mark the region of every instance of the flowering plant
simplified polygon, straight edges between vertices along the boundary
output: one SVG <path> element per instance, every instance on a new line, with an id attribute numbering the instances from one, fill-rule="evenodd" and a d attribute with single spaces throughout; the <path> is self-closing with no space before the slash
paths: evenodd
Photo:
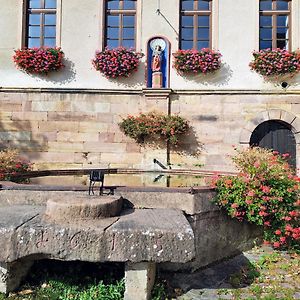
<path id="1" fill-rule="evenodd" d="M 110 49 L 106 48 L 105 50 L 96 52 L 95 58 L 92 61 L 94 68 L 104 74 L 106 77 L 111 78 L 122 77 L 120 76 L 126 77 L 130 76 L 133 72 L 137 70 L 140 60 L 144 54 L 135 52 L 133 50 L 127 49 L 123 47 L 118 47 L 120 48 Z"/>
<path id="2" fill-rule="evenodd" d="M 177 115 L 163 115 L 152 112 L 147 114 L 141 114 L 138 116 L 132 116 L 130 115 L 122 121 L 119 125 L 120 129 L 128 136 L 134 139 L 138 142 L 143 142 L 145 138 L 156 135 L 158 135 L 175 145 L 178 143 L 180 135 L 185 133 L 188 131 L 189 127 L 188 121 L 181 117 Z"/>
<path id="3" fill-rule="evenodd" d="M 56 71 L 64 67 L 63 60 L 64 55 L 63 51 L 59 48 L 25 48 L 21 49 L 15 50 L 15 54 L 13 57 L 13 59 L 18 68 L 23 70 L 28 73 L 45 74 L 49 73 L 51 71 Z"/>
<path id="4" fill-rule="evenodd" d="M 300 71 L 300 54 L 294 51 L 294 52 L 283 49 L 265 49 L 258 51 L 254 51 L 253 54 L 254 59 L 249 65 L 251 69 L 263 76 L 276 76 L 288 74 L 293 74 Z"/>
<path id="5" fill-rule="evenodd" d="M 220 52 L 210 49 L 204 48 L 200 50 L 179 50 L 175 53 L 173 53 L 174 60 L 173 67 L 180 73 L 204 73 L 204 74 L 218 70 L 221 66 L 221 56 Z"/>
<path id="6" fill-rule="evenodd" d="M 299 221 L 299 208 L 300 204 L 299 193 L 299 186 L 300 178 L 294 175 L 287 162 L 288 154 L 279 155 L 277 151 L 272 151 L 260 148 L 250 148 L 243 151 L 238 151 L 233 160 L 239 170 L 238 176 L 215 177 L 212 184 L 216 188 L 217 194 L 215 201 L 220 207 L 224 208 L 231 217 L 236 218 L 240 221 L 245 220 L 260 225 L 264 226 L 264 236 L 267 243 L 271 243 L 276 248 L 280 248 L 299 247 L 300 232 Z"/>
<path id="7" fill-rule="evenodd" d="M 19 154 L 17 150 L 13 149 L 5 149 L 7 150 L 0 151 L 0 180 L 4 180 L 7 181 L 11 180 L 11 178 L 16 176 L 21 173 L 24 173 L 31 170 L 31 165 L 29 162 L 25 161 L 19 157 Z M 29 180 L 19 179 L 14 179 L 15 182 L 26 182 Z"/>

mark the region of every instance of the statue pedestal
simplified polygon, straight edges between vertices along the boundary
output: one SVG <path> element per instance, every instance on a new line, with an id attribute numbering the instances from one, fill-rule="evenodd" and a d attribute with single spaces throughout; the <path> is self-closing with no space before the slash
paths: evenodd
<path id="1" fill-rule="evenodd" d="M 153 72 L 152 75 L 152 88 L 162 88 L 162 72 Z"/>

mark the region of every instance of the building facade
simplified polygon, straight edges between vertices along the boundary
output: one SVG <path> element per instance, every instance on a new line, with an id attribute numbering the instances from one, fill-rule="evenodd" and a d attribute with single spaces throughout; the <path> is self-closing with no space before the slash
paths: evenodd
<path id="1" fill-rule="evenodd" d="M 233 145 L 243 147 L 256 143 L 292 153 L 295 166 L 299 166 L 300 100 L 300 75 L 267 80 L 249 69 L 253 51 L 270 47 L 297 50 L 300 46 L 300 0 L 262 0 L 173 0 L 163 1 L 157 0 L 115 1 L 93 0 L 0 0 L 0 133 L 1 147 L 16 147 L 33 162 L 36 169 L 78 168 L 87 167 L 123 167 L 152 168 L 154 158 L 166 163 L 192 168 L 200 164 L 207 170 L 233 170 L 228 154 L 233 154 Z M 124 117 L 150 111 L 178 114 L 188 119 L 192 129 L 179 149 L 169 149 L 139 145 L 122 133 L 117 125 Z M 131 47 L 145 54 L 137 72 L 129 78 L 107 79 L 94 69 L 91 62 L 97 50 L 107 47 L 111 48 L 119 46 Z M 51 73 L 46 76 L 28 74 L 17 69 L 13 61 L 14 50 L 24 47 L 37 47 L 42 46 L 59 46 L 65 52 L 65 69 Z M 177 49 L 204 48 L 218 49 L 222 55 L 222 68 L 208 75 L 180 76 L 172 66 L 173 60 L 172 55 Z M 147 77 L 149 41 L 157 36 L 169 42 L 169 51 L 166 87 L 159 89 L 147 88 Z"/>

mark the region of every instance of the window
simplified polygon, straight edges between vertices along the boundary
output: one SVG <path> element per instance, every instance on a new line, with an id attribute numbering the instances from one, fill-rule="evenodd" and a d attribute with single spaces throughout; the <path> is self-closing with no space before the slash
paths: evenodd
<path id="1" fill-rule="evenodd" d="M 290 49 L 291 41 L 290 35 L 291 13 L 291 1 L 287 0 L 260 0 L 260 6 L 259 8 L 260 12 L 259 21 L 260 25 L 259 36 L 259 46 L 262 51 L 262 49 L 273 48 Z"/>
<path id="2" fill-rule="evenodd" d="M 26 15 L 26 27 L 25 46 L 30 47 L 56 47 L 56 18 L 57 0 L 27 0 Z"/>
<path id="3" fill-rule="evenodd" d="M 105 45 L 109 48 L 115 48 L 121 46 L 128 48 L 135 48 L 136 24 L 136 0 L 107 0 L 106 3 L 105 38 Z"/>
<path id="4" fill-rule="evenodd" d="M 181 17 L 180 24 L 181 22 L 180 45 L 180 49 L 194 49 L 211 48 L 211 24 L 212 4 L 212 0 L 181 0 Z"/>

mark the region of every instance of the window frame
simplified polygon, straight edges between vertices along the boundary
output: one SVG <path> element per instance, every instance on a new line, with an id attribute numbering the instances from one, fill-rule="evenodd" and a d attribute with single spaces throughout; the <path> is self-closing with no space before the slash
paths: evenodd
<path id="1" fill-rule="evenodd" d="M 197 48 L 197 43 L 202 40 L 198 38 L 198 32 L 199 28 L 198 23 L 198 17 L 201 16 L 209 16 L 209 23 L 208 48 L 212 50 L 212 24 L 213 18 L 214 2 L 216 1 L 211 0 L 207 1 L 209 2 L 209 10 L 199 10 L 198 8 L 198 4 L 200 0 L 194 0 L 194 5 L 193 3 L 194 9 L 192 10 L 183 10 L 182 7 L 183 2 L 184 1 L 180 0 L 180 15 L 179 26 L 180 30 L 179 37 L 179 49 L 182 49 L 182 28 L 183 30 L 182 23 L 182 17 L 185 16 L 193 16 L 193 26 L 190 27 L 193 28 L 193 47 L 190 49 L 200 50 L 202 50 Z"/>
<path id="2" fill-rule="evenodd" d="M 277 0 L 271 0 L 272 2 L 272 10 L 260 10 L 260 4 L 264 1 L 260 0 L 259 1 L 259 50 L 263 50 L 260 46 L 261 37 L 261 26 L 260 20 L 260 16 L 271 16 L 272 18 L 272 23 L 271 27 L 272 31 L 272 49 L 274 49 L 278 48 L 277 46 L 277 42 L 278 40 L 282 40 L 284 39 L 278 39 L 277 36 L 277 16 L 287 16 L 288 18 L 288 23 L 286 27 L 288 28 L 288 37 L 289 38 L 283 40 L 289 40 L 287 42 L 287 46 L 285 47 L 287 50 L 291 50 L 292 48 L 292 0 L 286 0 L 287 3 L 288 1 L 288 10 L 277 10 L 276 3 L 277 5 Z"/>
<path id="3" fill-rule="evenodd" d="M 105 0 L 104 3 L 103 7 L 104 13 L 104 18 L 103 22 L 104 26 L 103 31 L 103 48 L 107 47 L 108 42 L 107 44 L 108 39 L 107 35 L 108 21 L 108 16 L 118 16 L 119 18 L 119 26 L 114 28 L 118 28 L 118 37 L 119 38 L 113 39 L 118 41 L 118 47 L 122 46 L 122 42 L 125 40 L 133 40 L 131 39 L 124 39 L 123 36 L 123 29 L 128 27 L 124 27 L 123 20 L 124 16 L 134 16 L 134 38 L 133 36 L 134 43 L 134 47 L 129 47 L 136 51 L 137 47 L 137 18 L 138 6 L 138 2 L 139 1 L 135 0 L 135 9 L 125 9 L 123 8 L 124 0 L 119 0 L 119 5 L 122 7 L 118 9 L 108 9 L 108 0 Z"/>

